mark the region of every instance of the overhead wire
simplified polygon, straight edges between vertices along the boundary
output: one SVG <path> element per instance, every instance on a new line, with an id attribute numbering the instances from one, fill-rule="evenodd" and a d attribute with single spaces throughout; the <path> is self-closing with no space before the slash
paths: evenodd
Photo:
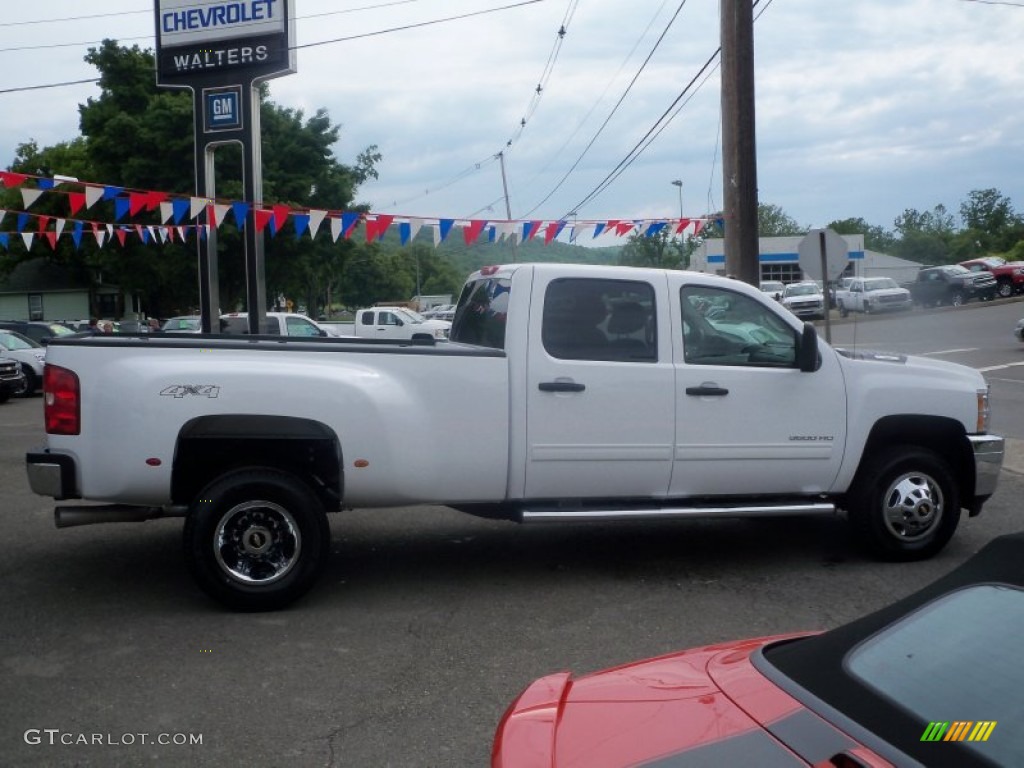
<path id="1" fill-rule="evenodd" d="M 523 216 L 527 217 L 550 199 L 572 174 L 603 132 L 619 109 L 660 46 L 688 0 L 682 0 L 663 31 L 659 36 L 651 50 L 612 109 L 580 155 L 551 191 L 536 205 Z M 579 210 L 575 206 L 574 208 L 569 210 Z"/>

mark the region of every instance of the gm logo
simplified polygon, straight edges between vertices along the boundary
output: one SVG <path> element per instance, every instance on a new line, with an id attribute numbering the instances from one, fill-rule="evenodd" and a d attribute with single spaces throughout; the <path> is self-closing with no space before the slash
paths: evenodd
<path id="1" fill-rule="evenodd" d="M 930 723 L 921 737 L 920 741 L 964 741 L 983 742 L 988 740 L 998 721 L 980 721 L 976 722 L 970 721 L 936 721 Z"/>
<path id="2" fill-rule="evenodd" d="M 204 89 L 204 129 L 206 133 L 227 130 L 238 130 L 242 128 L 241 105 L 241 87 L 230 87 L 228 88 Z"/>

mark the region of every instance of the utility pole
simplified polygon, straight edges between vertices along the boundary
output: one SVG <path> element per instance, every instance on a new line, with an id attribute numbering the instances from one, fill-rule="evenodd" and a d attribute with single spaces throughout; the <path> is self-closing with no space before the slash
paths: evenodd
<path id="1" fill-rule="evenodd" d="M 724 238 L 726 273 L 756 286 L 760 279 L 758 232 L 754 89 L 753 5 L 750 0 L 721 0 L 721 32 L 724 206 L 725 229 Z"/>
<path id="2" fill-rule="evenodd" d="M 511 213 L 510 200 L 508 191 L 507 180 L 504 158 L 504 152 L 500 151 L 497 156 L 499 158 L 501 171 L 504 196 L 507 217 L 507 221 L 511 222 L 512 218 Z M 513 264 L 516 260 L 516 256 L 518 243 L 518 235 L 514 235 L 512 239 L 513 249 L 513 254 L 512 258 Z"/>

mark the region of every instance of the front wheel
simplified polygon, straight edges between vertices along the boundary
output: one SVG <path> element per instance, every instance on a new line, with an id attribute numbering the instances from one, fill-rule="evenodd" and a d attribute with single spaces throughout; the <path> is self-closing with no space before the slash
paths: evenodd
<path id="1" fill-rule="evenodd" d="M 200 492 L 191 507 L 184 527 L 184 547 L 187 566 L 200 587 L 212 597 L 231 608 L 256 611 L 280 609 L 299 598 L 313 585 L 329 556 L 330 532 L 323 506 L 309 487 L 293 474 L 267 467 L 232 470 L 216 479 Z"/>
<path id="2" fill-rule="evenodd" d="M 1012 296 L 1014 292 L 1014 288 L 1012 282 L 1009 280 L 1000 280 L 996 292 L 1000 298 L 1008 298 Z"/>
<path id="3" fill-rule="evenodd" d="M 21 363 L 21 370 L 23 374 L 23 384 L 13 393 L 17 396 L 22 397 L 28 397 L 34 394 L 38 385 L 38 380 L 33 370 L 26 363 Z"/>
<path id="4" fill-rule="evenodd" d="M 838 304 L 838 308 L 839 314 L 841 318 L 845 318 L 850 314 L 844 303 L 841 300 Z"/>
<path id="5" fill-rule="evenodd" d="M 954 307 L 961 307 L 964 303 L 964 295 L 960 292 L 956 292 L 952 294 L 950 300 L 950 304 Z"/>
<path id="6" fill-rule="evenodd" d="M 904 561 L 927 559 L 942 549 L 954 534 L 960 519 L 959 489 L 953 480 L 953 473 L 941 457 L 927 449 L 905 445 L 894 447 L 882 452 L 861 469 L 848 496 L 847 508 L 851 525 L 856 535 L 873 555 L 885 560 Z"/>

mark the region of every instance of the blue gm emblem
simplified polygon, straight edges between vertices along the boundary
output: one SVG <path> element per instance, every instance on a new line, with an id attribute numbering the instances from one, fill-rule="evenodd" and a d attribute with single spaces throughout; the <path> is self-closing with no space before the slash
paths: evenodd
<path id="1" fill-rule="evenodd" d="M 238 130 L 242 128 L 241 107 L 241 88 L 236 86 L 231 88 L 204 89 L 204 129 L 206 133 L 227 130 Z"/>

